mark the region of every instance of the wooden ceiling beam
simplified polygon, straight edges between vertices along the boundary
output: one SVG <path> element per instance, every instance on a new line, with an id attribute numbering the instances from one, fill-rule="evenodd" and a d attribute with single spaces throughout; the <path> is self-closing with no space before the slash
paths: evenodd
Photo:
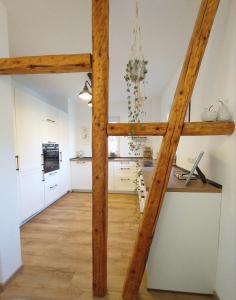
<path id="1" fill-rule="evenodd" d="M 141 284 L 147 261 L 150 248 L 166 190 L 169 179 L 173 161 L 178 145 L 183 127 L 186 113 L 190 101 L 201 63 L 206 47 L 214 19 L 218 8 L 219 0 L 202 0 L 200 8 L 183 66 L 175 94 L 169 118 L 167 129 L 160 148 L 158 161 L 150 190 L 144 212 L 139 229 L 132 257 L 131 258 L 123 291 L 123 299 L 128 300 L 137 299 L 138 290 Z"/>
<path id="2" fill-rule="evenodd" d="M 68 55 L 51 55 L 35 56 L 31 56 L 8 58 L 0 58 L 0 75 L 17 75 L 38 74 L 61 73 L 89 72 L 93 71 L 92 70 L 92 54 L 72 54 Z"/>
<path id="3" fill-rule="evenodd" d="M 168 123 L 162 123 L 138 123 L 134 124 L 130 123 L 119 123 L 115 124 L 110 122 L 107 127 L 107 132 L 108 136 L 163 136 L 166 134 Z M 181 135 L 184 136 L 198 136 L 219 135 L 229 135 L 233 133 L 235 129 L 235 123 L 232 121 L 224 121 L 218 122 L 196 122 L 184 123 L 183 129 Z"/>

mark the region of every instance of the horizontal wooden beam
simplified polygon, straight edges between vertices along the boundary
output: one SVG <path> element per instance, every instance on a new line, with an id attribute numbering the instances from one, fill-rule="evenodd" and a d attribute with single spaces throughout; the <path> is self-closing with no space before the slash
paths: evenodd
<path id="1" fill-rule="evenodd" d="M 163 136 L 166 134 L 167 128 L 168 123 L 162 123 L 138 123 L 134 124 L 130 123 L 119 123 L 115 124 L 110 122 L 107 127 L 107 132 L 108 136 Z M 224 121 L 219 122 L 195 122 L 185 123 L 181 135 L 184 136 L 198 136 L 219 135 L 229 135 L 233 133 L 235 129 L 235 123 L 231 121 Z"/>
<path id="2" fill-rule="evenodd" d="M 87 72 L 92 72 L 92 58 L 91 54 L 73 54 L 69 55 L 54 55 L 34 56 L 30 56 L 10 58 L 0 58 L 0 75 L 15 75 L 36 74 L 59 73 Z"/>

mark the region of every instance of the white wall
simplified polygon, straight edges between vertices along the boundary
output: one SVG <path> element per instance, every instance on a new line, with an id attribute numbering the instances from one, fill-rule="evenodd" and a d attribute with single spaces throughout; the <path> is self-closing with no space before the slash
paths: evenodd
<path id="1" fill-rule="evenodd" d="M 6 282 L 9 278 L 21 265 L 20 235 L 19 232 L 19 221 L 17 195 L 17 187 L 14 145 L 13 100 L 11 88 L 11 80 L 9 77 L 0 78 L 0 188 L 1 192 L 0 211 L 0 283 Z M 0 57 L 8 57 L 8 44 L 7 21 L 6 10 L 0 2 Z"/>
<path id="2" fill-rule="evenodd" d="M 219 137 L 182 137 L 177 152 L 177 160 L 178 164 L 188 169 L 192 167 L 187 158 L 194 158 L 201 150 L 206 151 L 200 166 L 208 177 L 222 184 L 223 186 L 219 251 L 217 278 L 216 279 L 216 291 L 222 300 L 236 300 L 236 239 L 236 190 L 235 186 L 236 174 L 236 138 L 235 133 L 231 136 Z M 235 86 L 236 77 L 235 72 L 236 61 L 235 60 L 236 49 L 235 44 L 235 0 L 225 0 L 220 2 L 220 6 L 210 39 L 209 44 L 200 71 L 192 99 L 191 121 L 199 121 L 204 108 L 216 103 L 219 98 L 224 99 L 228 99 L 228 105 L 235 120 L 236 101 Z M 174 94 L 179 72 L 179 69 L 172 79 L 162 95 L 162 114 L 165 119 Z"/>
<path id="3" fill-rule="evenodd" d="M 88 107 L 87 103 L 79 99 L 68 99 L 69 130 L 70 142 L 70 158 L 78 156 L 78 151 L 83 151 L 85 156 L 92 156 L 92 150 L 91 146 L 92 140 L 92 108 Z M 119 117 L 120 122 L 128 123 L 128 110 L 126 101 L 122 101 L 118 102 L 109 102 L 109 117 Z M 144 111 L 148 114 L 144 117 L 144 122 L 148 122 L 157 121 L 160 119 L 160 112 L 161 112 L 158 99 L 154 100 L 148 100 L 145 105 Z M 126 157 L 130 156 L 127 137 L 120 137 L 120 157 Z M 161 139 L 158 137 L 149 137 L 146 144 L 152 146 L 154 150 L 154 155 L 156 155 L 158 150 Z M 86 144 L 82 141 L 81 136 L 81 127 L 84 126 L 88 127 L 90 131 L 89 142 Z"/>

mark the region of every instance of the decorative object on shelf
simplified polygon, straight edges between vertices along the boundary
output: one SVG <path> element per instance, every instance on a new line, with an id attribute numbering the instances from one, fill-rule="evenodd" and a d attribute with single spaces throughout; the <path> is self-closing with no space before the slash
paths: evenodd
<path id="1" fill-rule="evenodd" d="M 89 80 L 86 80 L 85 83 L 83 90 L 79 93 L 79 96 L 82 100 L 87 101 L 88 101 L 88 106 L 92 107 L 92 73 L 88 73 L 87 75 Z"/>
<path id="2" fill-rule="evenodd" d="M 221 100 L 219 100 L 220 105 L 219 106 L 217 114 L 217 120 L 222 121 L 230 121 L 232 120 L 232 116 L 226 104 Z"/>
<path id="3" fill-rule="evenodd" d="M 131 51 L 129 60 L 126 66 L 126 70 L 125 79 L 127 87 L 128 113 L 128 120 L 131 125 L 131 135 L 135 134 L 134 133 L 134 126 L 132 126 L 132 123 L 137 123 L 142 121 L 142 118 L 145 114 L 143 105 L 145 100 L 147 99 L 145 92 L 145 81 L 148 70 L 147 71 L 147 66 L 148 62 L 144 58 L 142 46 L 141 35 L 141 28 L 139 18 L 139 9 L 138 0 L 135 0 L 135 9 L 136 9 L 134 25 L 133 30 L 133 42 L 131 47 Z M 135 139 L 131 137 L 129 140 L 129 146 L 130 152 L 135 156 L 140 156 L 140 151 L 145 144 L 145 140 Z"/>
<path id="4" fill-rule="evenodd" d="M 148 146 L 146 146 L 145 148 L 144 146 L 143 153 L 143 166 L 148 167 L 152 167 L 153 165 L 153 152 L 152 147 Z"/>
<path id="5" fill-rule="evenodd" d="M 212 104 L 209 108 L 205 108 L 201 115 L 202 121 L 216 121 L 217 117 L 217 111 L 214 110 L 213 106 Z"/>

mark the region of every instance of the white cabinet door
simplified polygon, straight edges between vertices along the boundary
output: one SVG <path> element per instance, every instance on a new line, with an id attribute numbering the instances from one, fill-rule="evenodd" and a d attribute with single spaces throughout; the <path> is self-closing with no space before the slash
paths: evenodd
<path id="1" fill-rule="evenodd" d="M 108 168 L 108 191 L 113 191 L 115 190 L 114 183 L 114 162 L 109 161 Z"/>
<path id="2" fill-rule="evenodd" d="M 43 104 L 32 96 L 25 93 L 15 88 L 15 103 L 16 125 L 16 136 L 17 150 L 16 152 L 19 157 L 19 169 L 22 171 L 32 170 L 36 168 L 40 168 L 42 163 L 42 159 L 41 152 L 42 154 L 41 135 L 41 123 Z"/>
<path id="3" fill-rule="evenodd" d="M 64 162 L 60 164 L 59 181 L 59 197 L 61 197 L 69 191 L 71 190 L 71 182 L 70 165 L 66 162 Z"/>
<path id="4" fill-rule="evenodd" d="M 69 165 L 69 138 L 68 119 L 68 115 L 64 112 L 61 111 L 59 115 L 59 143 L 60 157 L 61 163 L 67 162 Z"/>
<path id="5" fill-rule="evenodd" d="M 71 164 L 71 180 L 72 190 L 92 191 L 92 162 L 90 161 L 72 161 Z"/>
<path id="6" fill-rule="evenodd" d="M 29 218 L 30 217 L 44 208 L 44 188 L 43 175 L 41 170 L 34 170 L 32 171 L 27 171 L 19 172 L 19 181 L 20 195 L 21 220 L 22 222 Z"/>
<path id="7" fill-rule="evenodd" d="M 57 170 L 49 173 L 45 174 L 45 205 L 47 206 L 54 202 L 55 201 L 60 197 L 60 189 L 59 184 L 60 172 L 61 171 Z"/>
<path id="8" fill-rule="evenodd" d="M 45 103 L 44 113 L 42 121 L 43 125 L 43 143 L 59 143 L 59 110 L 50 105 L 49 105 Z"/>

